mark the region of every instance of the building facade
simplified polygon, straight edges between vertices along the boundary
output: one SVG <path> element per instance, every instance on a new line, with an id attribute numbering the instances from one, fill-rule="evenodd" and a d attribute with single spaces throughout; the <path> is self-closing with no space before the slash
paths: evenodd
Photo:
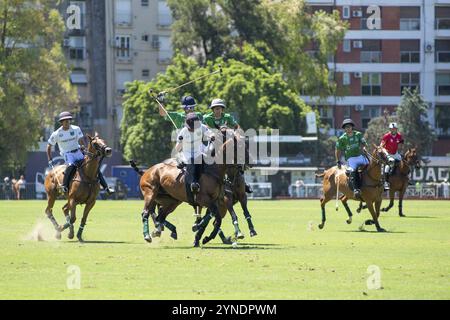
<path id="1" fill-rule="evenodd" d="M 172 55 L 172 50 L 170 38 L 171 14 L 166 2 L 161 0 L 98 0 L 73 1 L 67 0 L 62 2 L 59 9 L 63 14 L 67 22 L 64 44 L 65 53 L 72 71 L 71 81 L 77 88 L 80 100 L 80 109 L 77 115 L 77 123 L 87 132 L 98 131 L 115 150 L 120 149 L 120 124 L 122 117 L 122 97 L 125 91 L 125 83 L 130 81 L 137 80 L 149 81 L 165 69 L 170 62 Z M 75 15 L 78 7 L 82 23 L 76 27 L 71 26 L 71 16 Z"/>
<path id="2" fill-rule="evenodd" d="M 338 10 L 342 19 L 348 21 L 350 27 L 336 53 L 329 63 L 330 70 L 334 71 L 334 79 L 344 95 L 339 97 L 330 97 L 324 102 L 315 97 L 305 96 L 301 97 L 308 103 L 317 106 L 323 121 L 330 124 L 332 129 L 330 133 L 339 134 L 339 127 L 345 117 L 351 117 L 361 129 L 366 129 L 371 118 L 383 115 L 384 111 L 394 112 L 401 99 L 401 92 L 404 87 L 417 88 L 429 105 L 428 119 L 439 137 L 433 147 L 433 155 L 444 155 L 450 152 L 450 0 L 398 0 L 394 2 L 386 0 L 307 0 L 308 4 L 316 10 L 322 9 L 327 11 Z"/>

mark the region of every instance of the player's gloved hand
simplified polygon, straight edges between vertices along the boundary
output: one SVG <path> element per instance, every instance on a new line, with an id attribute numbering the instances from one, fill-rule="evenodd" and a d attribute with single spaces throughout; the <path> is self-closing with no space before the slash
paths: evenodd
<path id="1" fill-rule="evenodd" d="M 53 161 L 51 158 L 48 162 L 49 167 L 53 167 Z"/>
<path id="2" fill-rule="evenodd" d="M 342 169 L 342 163 L 339 159 L 336 163 L 338 167 L 338 169 Z"/>

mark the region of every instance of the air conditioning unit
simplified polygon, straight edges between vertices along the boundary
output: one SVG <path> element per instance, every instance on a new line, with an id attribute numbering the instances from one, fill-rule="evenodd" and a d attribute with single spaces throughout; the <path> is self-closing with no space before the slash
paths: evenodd
<path id="1" fill-rule="evenodd" d="M 355 105 L 355 111 L 363 111 L 364 109 L 364 105 L 360 105 L 362 104 L 358 105 Z"/>
<path id="2" fill-rule="evenodd" d="M 353 10 L 352 12 L 352 16 L 355 17 L 361 17 L 363 16 L 362 11 L 363 10 Z"/>
<path id="3" fill-rule="evenodd" d="M 63 45 L 65 47 L 70 47 L 70 39 L 66 38 L 65 40 L 64 38 Z"/>
<path id="4" fill-rule="evenodd" d="M 426 44 L 425 47 L 425 51 L 426 53 L 430 53 L 433 52 L 433 45 L 431 44 Z"/>
<path id="5" fill-rule="evenodd" d="M 363 42 L 360 40 L 356 40 L 358 41 L 353 41 L 353 48 L 362 48 L 363 46 Z"/>
<path id="6" fill-rule="evenodd" d="M 354 77 L 357 78 L 362 78 L 362 72 L 354 72 Z"/>

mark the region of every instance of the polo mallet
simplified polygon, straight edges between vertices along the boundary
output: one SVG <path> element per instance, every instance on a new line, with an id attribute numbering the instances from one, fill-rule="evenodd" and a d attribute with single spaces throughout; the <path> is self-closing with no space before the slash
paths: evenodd
<path id="1" fill-rule="evenodd" d="M 337 212 L 339 208 L 339 197 L 338 199 L 339 191 L 339 175 L 336 175 L 335 179 L 336 187 L 336 201 L 335 206 Z"/>
<path id="2" fill-rule="evenodd" d="M 157 95 L 164 95 L 168 93 L 173 92 L 181 88 L 197 81 L 211 76 L 218 73 L 222 74 L 223 72 L 222 66 L 220 65 L 218 65 L 219 69 L 208 74 L 200 77 L 196 79 L 189 81 L 176 87 L 174 87 L 164 90 Z"/>
<path id="3" fill-rule="evenodd" d="M 174 121 L 168 112 L 164 107 L 160 101 L 159 102 L 157 95 L 156 97 L 152 89 L 150 89 L 149 92 L 150 95 L 158 104 L 164 111 L 168 117 L 171 121 L 174 126 L 177 130 L 179 129 L 176 125 Z"/>

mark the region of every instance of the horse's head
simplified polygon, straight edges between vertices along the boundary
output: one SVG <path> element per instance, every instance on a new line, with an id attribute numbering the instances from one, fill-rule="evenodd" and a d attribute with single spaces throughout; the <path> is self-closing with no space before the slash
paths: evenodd
<path id="1" fill-rule="evenodd" d="M 99 137 L 97 131 L 93 137 L 89 136 L 91 135 L 85 135 L 88 137 L 89 141 L 88 151 L 96 157 L 111 157 L 112 155 L 112 148 L 108 147 L 105 142 L 104 140 Z"/>
<path id="2" fill-rule="evenodd" d="M 408 166 L 413 166 L 417 169 L 420 169 L 421 165 L 420 162 L 421 162 L 420 158 L 417 153 L 417 149 L 415 148 L 411 148 L 407 150 L 404 156 L 404 158 Z"/>
<path id="3" fill-rule="evenodd" d="M 386 164 L 388 161 L 388 153 L 386 149 L 385 148 L 374 144 L 374 149 L 371 155 L 372 160 L 376 162 L 378 164 Z"/>
<path id="4" fill-rule="evenodd" d="M 215 139 L 215 146 L 216 150 L 220 150 L 220 156 L 224 158 L 224 163 L 228 165 L 239 164 L 245 164 L 247 158 L 249 154 L 248 147 L 246 143 L 245 137 L 243 137 L 237 132 L 225 126 L 221 126 L 216 134 Z"/>

